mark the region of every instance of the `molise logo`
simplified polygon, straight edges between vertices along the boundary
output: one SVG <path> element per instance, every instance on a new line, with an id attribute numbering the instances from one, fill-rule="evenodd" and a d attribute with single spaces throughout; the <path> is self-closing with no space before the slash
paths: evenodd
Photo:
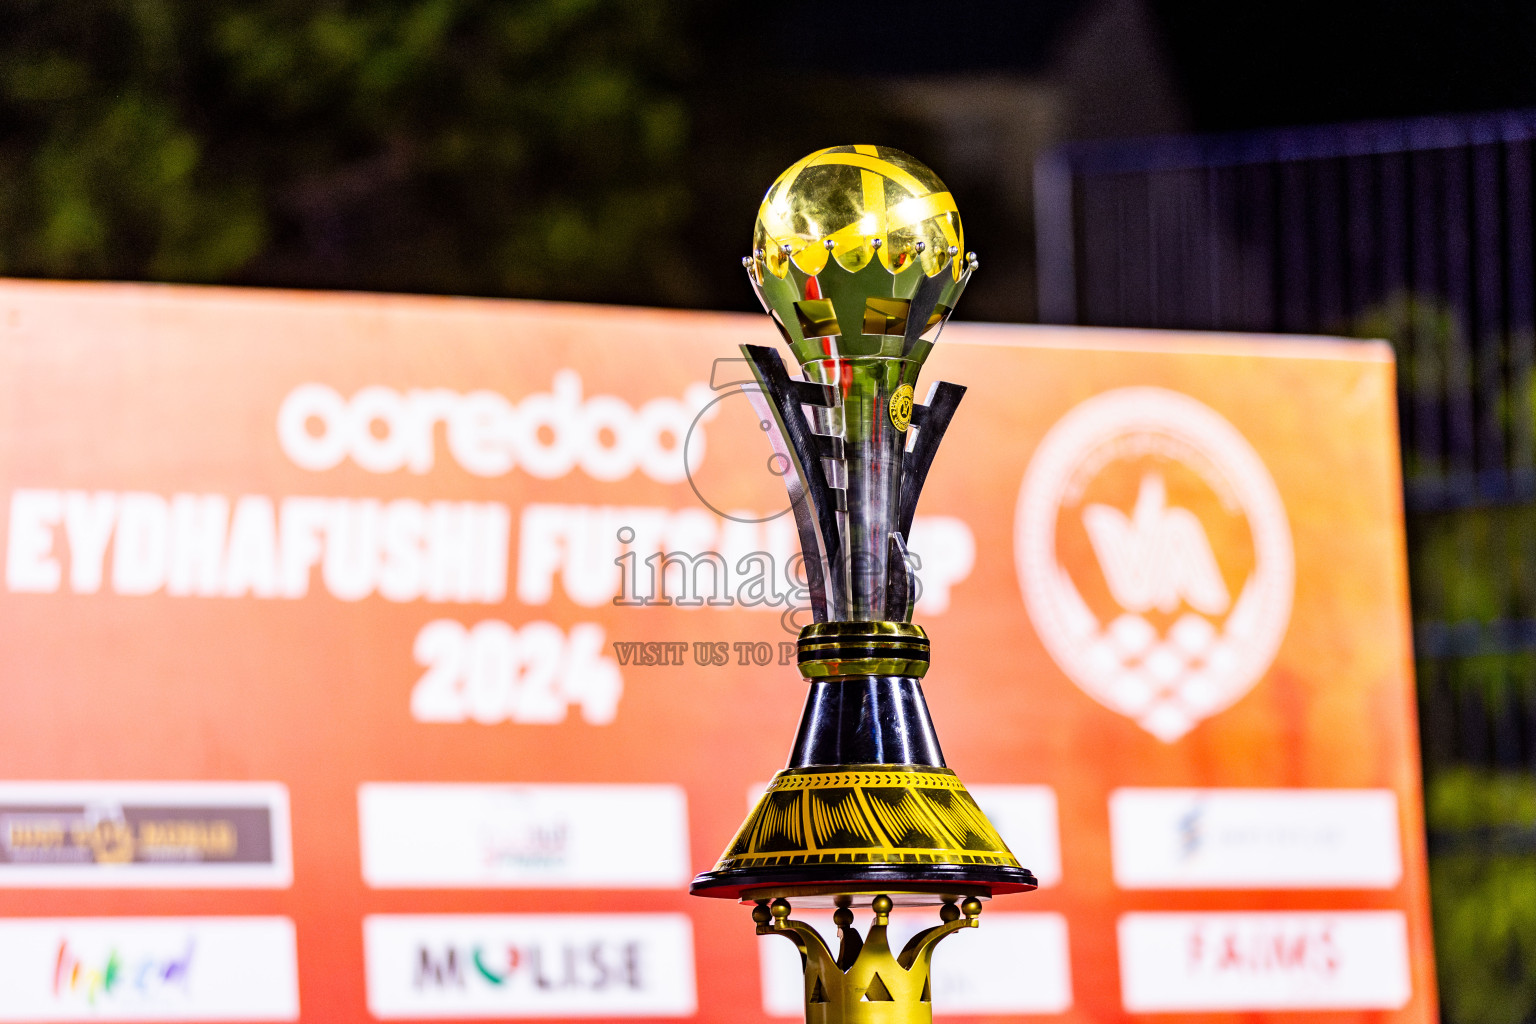
<path id="1" fill-rule="evenodd" d="M 376 1018 L 476 1016 L 521 1017 L 601 1016 L 691 1016 L 696 1008 L 691 927 L 685 914 L 569 915 L 374 915 L 364 919 L 369 1009 Z"/>
<path id="2" fill-rule="evenodd" d="M 1170 744 L 1247 693 L 1271 665 L 1288 626 L 1294 589 L 1294 560 L 1288 516 L 1272 478 L 1253 447 L 1221 415 L 1187 395 L 1156 387 L 1129 387 L 1104 392 L 1076 406 L 1047 433 L 1026 471 L 1016 511 L 1014 552 L 1027 611 L 1049 653 L 1071 680 L 1096 700 Z"/>
<path id="3" fill-rule="evenodd" d="M 601 992 L 613 987 L 641 991 L 645 983 L 641 968 L 642 952 L 638 942 L 606 943 L 601 940 L 575 944 L 488 945 L 480 942 L 467 947 L 450 943 L 440 947 L 419 945 L 414 983 L 417 989 L 464 988 L 474 985 L 538 991 L 573 989 Z"/>

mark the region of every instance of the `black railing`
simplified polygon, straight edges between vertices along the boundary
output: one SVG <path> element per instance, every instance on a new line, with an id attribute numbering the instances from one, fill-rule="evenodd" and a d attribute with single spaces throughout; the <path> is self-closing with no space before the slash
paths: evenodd
<path id="1" fill-rule="evenodd" d="M 1536 658 L 1526 654 L 1420 656 L 1418 673 L 1422 744 L 1427 763 L 1433 766 L 1464 764 L 1509 771 L 1536 771 Z"/>
<path id="2" fill-rule="evenodd" d="M 1055 151 L 1036 168 L 1040 311 L 1046 321 L 1104 325 L 1368 335 L 1392 339 L 1401 353 L 1402 431 L 1411 507 L 1426 510 L 1536 499 L 1536 430 L 1531 397 L 1536 349 L 1536 225 L 1532 196 L 1536 111 L 1465 118 L 1444 118 L 1164 141 L 1077 145 Z"/>

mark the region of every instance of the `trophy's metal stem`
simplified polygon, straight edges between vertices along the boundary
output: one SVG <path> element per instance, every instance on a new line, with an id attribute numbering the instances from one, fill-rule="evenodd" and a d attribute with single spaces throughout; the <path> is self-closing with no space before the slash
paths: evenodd
<path id="1" fill-rule="evenodd" d="M 775 451 L 787 464 L 786 480 L 801 544 L 814 621 L 909 622 L 916 596 L 915 558 L 908 561 L 906 539 L 921 490 L 939 444 L 965 389 L 942 382 L 934 386 L 927 406 L 912 403 L 913 385 L 922 361 L 898 356 L 825 357 L 804 363 L 805 380 L 790 378 L 779 355 L 768 347 L 743 346 L 759 386 L 748 394 L 762 417 Z M 915 443 L 908 452 L 908 427 L 916 429 Z"/>
<path id="2" fill-rule="evenodd" d="M 818 433 L 834 434 L 843 438 L 843 463 L 846 473 L 847 511 L 845 515 L 845 577 L 848 581 L 848 617 L 855 621 L 886 619 L 887 560 L 889 537 L 898 520 L 901 501 L 903 458 L 906 440 L 905 422 L 899 430 L 891 417 L 891 398 L 899 387 L 916 379 L 920 365 L 912 360 L 888 357 L 831 358 L 804 365 L 806 378 L 838 387 L 843 401 L 836 407 L 813 410 Z"/>

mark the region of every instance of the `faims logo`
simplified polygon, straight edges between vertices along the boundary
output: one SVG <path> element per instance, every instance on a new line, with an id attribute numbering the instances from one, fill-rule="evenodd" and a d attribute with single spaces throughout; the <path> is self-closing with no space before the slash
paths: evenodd
<path id="1" fill-rule="evenodd" d="M 1269 669 L 1289 625 L 1294 587 L 1294 554 L 1286 511 L 1272 477 L 1253 447 L 1225 418 L 1188 395 L 1156 387 L 1127 387 L 1104 392 L 1074 407 L 1046 434 L 1025 472 L 1015 517 L 1015 564 L 1028 613 L 1047 651 L 1073 682 L 1102 704 L 1169 744 L 1243 697 Z"/>
<path id="2" fill-rule="evenodd" d="M 180 953 L 163 956 L 150 955 L 126 956 L 115 945 L 108 948 L 104 958 L 91 957 L 72 947 L 67 939 L 60 941 L 55 960 L 53 992 L 56 999 L 83 1000 L 94 1007 L 100 1001 L 158 1001 L 158 997 L 171 993 L 188 994 L 195 942 L 189 937 Z"/>
<path id="3" fill-rule="evenodd" d="M 606 992 L 618 989 L 642 990 L 645 984 L 640 970 L 641 954 L 639 942 L 610 943 L 594 941 L 552 945 L 478 944 L 466 948 L 450 944 L 434 949 L 422 944 L 417 950 L 414 986 L 417 990 L 472 987 L 517 988 L 545 992 L 568 991 Z"/>
<path id="4" fill-rule="evenodd" d="M 1339 972 L 1341 955 L 1330 924 L 1324 923 L 1319 926 L 1263 929 L 1213 928 L 1196 927 L 1188 937 L 1186 961 L 1188 972 L 1250 976 L 1267 975 L 1333 977 Z"/>

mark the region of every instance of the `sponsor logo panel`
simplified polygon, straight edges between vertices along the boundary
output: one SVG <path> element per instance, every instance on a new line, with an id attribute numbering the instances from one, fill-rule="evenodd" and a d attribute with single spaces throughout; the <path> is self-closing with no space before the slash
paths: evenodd
<path id="1" fill-rule="evenodd" d="M 299 1016 L 295 930 L 291 921 L 281 917 L 75 918 L 2 920 L 0 928 L 0 1021 L 293 1021 Z"/>
<path id="2" fill-rule="evenodd" d="M 675 785 L 497 784 L 414 784 L 366 783 L 358 787 L 363 876 L 368 885 L 378 888 L 669 888 L 683 885 L 690 876 L 685 792 Z"/>
<path id="3" fill-rule="evenodd" d="M 1076 406 L 1047 432 L 1026 470 L 1015 512 L 1016 567 L 1028 614 L 1049 654 L 1076 685 L 1112 711 L 1129 717 L 1163 742 L 1174 743 L 1203 720 L 1229 707 L 1256 685 L 1276 655 L 1289 623 L 1294 589 L 1294 552 L 1286 510 L 1269 471 L 1248 441 L 1223 416 L 1187 395 L 1157 387 L 1127 387 L 1104 392 Z"/>
<path id="4" fill-rule="evenodd" d="M 162 887 L 195 888 L 287 887 L 292 881 L 287 788 L 278 783 L 208 782 L 0 782 L 0 887 Z"/>
<path id="5" fill-rule="evenodd" d="M 691 1016 L 696 1008 L 691 919 L 681 914 L 565 915 L 373 915 L 364 919 L 368 1009 L 380 1018 Z"/>
<path id="6" fill-rule="evenodd" d="M 1361 1009 L 1386 1010 L 1403 1008 L 1411 996 L 1406 920 L 1401 912 L 1358 911 L 1302 913 L 1134 913 L 1121 916 L 1118 927 L 1123 1004 L 1129 1012 Z"/>
<path id="7" fill-rule="evenodd" d="M 1129 889 L 1279 888 L 1392 888 L 1403 875 L 1396 794 L 1388 790 L 1176 789 L 1121 788 L 1110 796 L 1110 812 L 1114 875 L 1118 886 Z"/>
<path id="8" fill-rule="evenodd" d="M 931 973 L 933 1004 L 939 1017 L 950 1014 L 1059 1013 L 1070 1009 L 1073 1003 L 1065 917 L 1054 913 L 985 913 L 980 928 L 961 930 L 945 939 L 934 959 Z M 792 944 L 780 936 L 761 936 L 759 943 L 764 1012 L 774 1017 L 801 1018 L 805 1011 L 800 955 Z M 887 933 L 891 948 L 898 950 L 917 932 L 937 922 L 936 912 L 896 909 Z M 837 932 L 829 913 L 796 912 L 795 917 L 813 925 L 835 949 Z M 856 925 L 863 935 L 867 919 L 861 915 Z"/>

